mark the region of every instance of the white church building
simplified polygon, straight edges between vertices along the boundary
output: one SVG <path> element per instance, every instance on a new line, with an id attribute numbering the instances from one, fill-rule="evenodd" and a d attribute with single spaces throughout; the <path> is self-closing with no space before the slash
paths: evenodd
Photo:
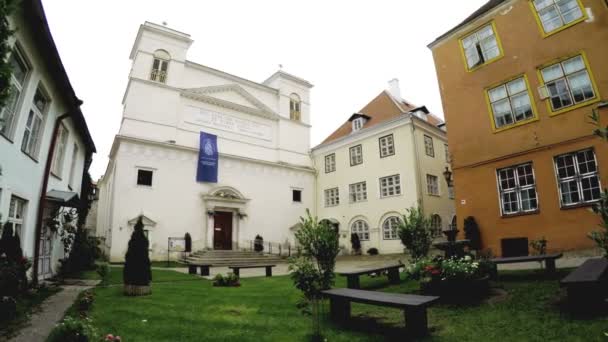
<path id="1" fill-rule="evenodd" d="M 187 60 L 188 49 L 193 42 L 189 35 L 166 27 L 147 22 L 140 27 L 130 55 L 132 66 L 123 100 L 124 109 L 120 130 L 114 140 L 105 174 L 99 182 L 98 230 L 105 231 L 106 245 L 111 261 L 122 261 L 136 220 L 142 214 L 153 260 L 167 257 L 168 237 L 183 237 L 187 231 L 192 237 L 194 249 L 236 249 L 248 246 L 258 233 L 265 241 L 280 242 L 293 241 L 293 230 L 307 209 L 315 207 L 315 172 L 310 155 L 310 127 L 309 92 L 312 84 L 280 70 L 261 83 L 252 81 Z M 219 156 L 217 183 L 197 182 L 200 132 L 216 135 Z"/>

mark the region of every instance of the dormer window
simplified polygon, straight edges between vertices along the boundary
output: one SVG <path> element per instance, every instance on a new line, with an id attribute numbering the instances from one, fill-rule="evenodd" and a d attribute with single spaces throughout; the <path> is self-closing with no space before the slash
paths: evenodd
<path id="1" fill-rule="evenodd" d="M 154 54 L 154 58 L 150 78 L 152 81 L 156 81 L 162 83 L 166 83 L 168 64 L 171 58 L 168 52 L 164 50 L 157 50 Z"/>
<path id="2" fill-rule="evenodd" d="M 296 94 L 294 93 L 290 95 L 290 118 L 291 120 L 300 121 L 301 119 L 301 102 L 300 97 Z"/>
<path id="3" fill-rule="evenodd" d="M 352 128 L 353 132 L 360 130 L 363 126 L 365 122 L 364 121 L 365 119 L 361 117 L 357 118 L 352 121 Z"/>

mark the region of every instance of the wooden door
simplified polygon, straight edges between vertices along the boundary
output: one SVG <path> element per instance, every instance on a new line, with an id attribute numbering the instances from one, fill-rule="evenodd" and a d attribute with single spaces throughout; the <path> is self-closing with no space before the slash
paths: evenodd
<path id="1" fill-rule="evenodd" d="M 233 214 L 230 212 L 223 212 L 219 211 L 214 213 L 214 249 L 219 250 L 232 250 L 232 218 Z"/>
<path id="2" fill-rule="evenodd" d="M 51 262 L 52 250 L 52 236 L 51 232 L 47 229 L 43 229 L 40 237 L 39 254 L 38 273 L 39 279 L 44 279 L 49 278 L 52 274 Z"/>

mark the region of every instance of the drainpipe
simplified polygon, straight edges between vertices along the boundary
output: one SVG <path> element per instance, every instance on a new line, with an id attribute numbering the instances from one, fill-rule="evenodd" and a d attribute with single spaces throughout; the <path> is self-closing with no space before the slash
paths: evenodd
<path id="1" fill-rule="evenodd" d="M 33 267 L 32 280 L 35 285 L 38 283 L 38 271 L 39 258 L 40 238 L 42 227 L 43 212 L 46 199 L 46 195 L 54 151 L 58 133 L 61 122 L 62 121 L 70 116 L 70 112 L 61 115 L 56 119 L 51 140 L 44 172 L 37 215 L 34 241 L 35 241 L 34 252 Z"/>
<path id="2" fill-rule="evenodd" d="M 410 113 L 411 129 L 413 143 L 414 155 L 416 163 L 416 167 L 415 170 L 417 174 L 416 178 L 418 190 L 418 199 L 419 205 L 424 211 L 424 195 L 422 185 L 421 165 L 420 167 L 421 161 L 418 148 L 417 139 L 415 135 L 415 117 Z"/>

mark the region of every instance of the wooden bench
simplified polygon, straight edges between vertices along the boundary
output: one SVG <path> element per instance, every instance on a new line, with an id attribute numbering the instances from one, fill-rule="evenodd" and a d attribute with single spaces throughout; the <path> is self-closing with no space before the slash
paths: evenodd
<path id="1" fill-rule="evenodd" d="M 197 268 L 201 267 L 200 268 L 200 275 L 203 276 L 208 276 L 210 275 L 209 268 L 213 265 L 207 264 L 203 264 L 187 262 L 189 273 L 190 274 L 196 274 L 197 272 Z"/>
<path id="2" fill-rule="evenodd" d="M 569 305 L 574 308 L 578 307 L 583 308 L 598 307 L 603 304 L 604 300 L 608 294 L 608 259 L 604 258 L 589 259 L 573 271 L 560 281 L 560 286 L 566 287 Z"/>
<path id="3" fill-rule="evenodd" d="M 333 322 L 342 323 L 347 322 L 350 316 L 351 308 L 351 302 L 361 303 L 394 308 L 402 309 L 404 312 L 406 330 L 410 336 L 423 336 L 428 334 L 427 313 L 426 308 L 440 297 L 390 293 L 342 288 L 323 291 L 323 294 L 329 298 L 330 302 L 330 316 Z"/>
<path id="4" fill-rule="evenodd" d="M 494 258 L 489 260 L 494 264 L 492 279 L 496 279 L 498 275 L 497 265 L 500 264 L 519 263 L 536 261 L 545 263 L 546 272 L 551 274 L 555 273 L 556 269 L 555 260 L 560 258 L 564 255 L 561 253 L 555 253 L 553 254 L 532 255 L 526 256 L 508 257 Z"/>
<path id="5" fill-rule="evenodd" d="M 360 284 L 359 277 L 362 275 L 368 275 L 374 273 L 378 273 L 382 272 L 387 271 L 388 275 L 389 282 L 392 284 L 399 284 L 400 280 L 399 273 L 399 268 L 404 267 L 402 263 L 397 264 L 378 266 L 359 269 L 356 269 L 349 271 L 336 272 L 341 276 L 345 276 L 347 279 L 347 288 L 352 289 L 360 289 Z"/>
<path id="6" fill-rule="evenodd" d="M 229 269 L 232 269 L 234 274 L 237 276 L 240 276 L 240 269 L 253 268 L 265 268 L 266 273 L 266 277 L 271 277 L 272 275 L 272 268 L 276 266 L 277 265 L 271 264 L 267 264 L 265 265 L 241 265 L 229 266 Z"/>

